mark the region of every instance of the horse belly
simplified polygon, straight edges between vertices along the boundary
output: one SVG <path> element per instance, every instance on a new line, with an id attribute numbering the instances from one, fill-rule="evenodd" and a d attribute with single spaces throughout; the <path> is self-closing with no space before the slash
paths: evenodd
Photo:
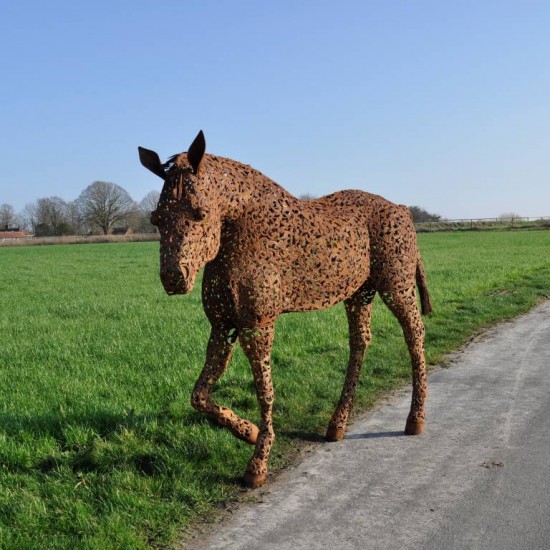
<path id="1" fill-rule="evenodd" d="M 369 240 L 368 233 L 366 229 L 355 233 L 351 239 L 349 235 L 328 239 L 320 239 L 319 242 L 309 243 L 296 258 L 288 272 L 283 275 L 285 293 L 285 312 L 324 309 L 342 301 L 352 295 L 368 278 L 370 269 Z"/>

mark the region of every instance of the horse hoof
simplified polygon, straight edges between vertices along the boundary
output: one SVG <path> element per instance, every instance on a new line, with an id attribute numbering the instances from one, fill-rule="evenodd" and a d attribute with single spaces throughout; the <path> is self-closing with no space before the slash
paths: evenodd
<path id="1" fill-rule="evenodd" d="M 256 445 L 259 433 L 259 428 L 254 424 L 252 424 L 250 428 L 250 433 L 243 438 L 243 440 L 247 443 L 251 445 Z"/>
<path id="2" fill-rule="evenodd" d="M 406 424 L 405 430 L 405 434 L 408 435 L 419 435 L 423 433 L 424 431 L 425 425 L 423 421 L 414 421 L 408 420 Z"/>
<path id="3" fill-rule="evenodd" d="M 249 488 L 253 489 L 257 488 L 261 486 L 266 482 L 267 478 L 267 474 L 258 474 L 252 473 L 247 471 L 243 479 L 245 486 L 249 487 Z"/>
<path id="4" fill-rule="evenodd" d="M 341 427 L 337 427 L 329 426 L 326 433 L 325 438 L 326 440 L 330 442 L 334 442 L 342 440 L 344 437 L 345 432 L 345 428 Z"/>
<path id="5" fill-rule="evenodd" d="M 256 445 L 259 433 L 259 428 L 255 424 L 249 423 L 251 424 L 247 427 L 247 431 L 243 433 L 242 429 L 238 430 L 231 430 L 234 436 L 243 441 L 251 445 Z"/>

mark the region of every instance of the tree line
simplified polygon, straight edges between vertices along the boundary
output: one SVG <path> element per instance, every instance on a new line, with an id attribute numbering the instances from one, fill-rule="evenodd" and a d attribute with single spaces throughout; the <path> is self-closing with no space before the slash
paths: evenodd
<path id="1" fill-rule="evenodd" d="M 158 191 L 151 191 L 139 202 L 135 202 L 124 188 L 114 183 L 96 181 L 84 189 L 76 200 L 68 202 L 57 196 L 41 198 L 25 206 L 22 212 L 16 213 L 10 204 L 0 204 L 0 229 L 18 227 L 38 236 L 50 236 L 108 234 L 119 228 L 137 233 L 157 232 L 157 228 L 150 223 L 150 214 L 157 206 L 159 195 Z"/>

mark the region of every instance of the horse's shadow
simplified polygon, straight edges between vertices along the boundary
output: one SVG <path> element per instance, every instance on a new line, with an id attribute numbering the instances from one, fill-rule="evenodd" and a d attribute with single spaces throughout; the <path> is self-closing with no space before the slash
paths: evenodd
<path id="1" fill-rule="evenodd" d="M 38 472 L 42 475 L 56 475 L 56 471 L 61 467 L 69 467 L 75 474 L 98 471 L 105 473 L 117 469 L 121 460 L 125 467 L 130 467 L 146 476 L 162 475 L 169 467 L 162 451 L 151 450 L 150 446 L 140 452 L 106 461 L 98 461 L 95 454 L 95 446 L 100 440 L 100 445 L 112 443 L 116 448 L 120 434 L 142 427 L 150 422 L 183 422 L 187 428 L 207 424 L 213 429 L 224 429 L 209 418 L 194 411 L 182 418 L 174 419 L 161 412 L 137 414 L 132 411 L 118 412 L 103 410 L 84 411 L 72 414 L 67 414 L 57 410 L 53 410 L 37 415 L 29 415 L 8 413 L 0 414 L 0 434 L 16 440 L 28 441 L 31 439 L 52 438 L 56 440 L 59 453 L 47 453 L 35 457 L 31 464 L 25 461 L 14 460 L 3 466 L 14 472 Z M 323 434 L 306 429 L 281 430 L 280 435 L 288 440 L 312 444 L 316 447 L 327 443 Z M 91 441 L 77 449 L 68 439 L 67 428 L 82 430 L 90 430 L 94 435 Z M 349 440 L 373 439 L 404 436 L 403 432 L 389 431 L 370 433 L 354 433 L 344 436 Z M 218 478 L 219 482 L 240 485 L 242 479 L 227 472 L 217 474 L 209 470 L 208 476 Z M 179 453 L 186 451 L 180 448 Z"/>
<path id="2" fill-rule="evenodd" d="M 120 427 L 135 421 L 135 417 L 131 413 L 116 413 L 105 411 L 84 412 L 77 414 L 67 415 L 59 411 L 54 410 L 33 416 L 8 413 L 0 414 L 0 432 L 9 437 L 16 437 L 26 434 L 38 437 L 51 436 L 58 440 L 62 438 L 66 427 L 70 425 L 94 430 L 99 436 L 104 437 L 113 432 Z"/>
<path id="3" fill-rule="evenodd" d="M 177 417 L 163 411 L 149 412 L 138 414 L 131 410 L 118 412 L 93 409 L 68 414 L 59 410 L 47 411 L 41 414 L 30 415 L 11 413 L 0 414 L 0 435 L 28 447 L 30 441 L 37 441 L 37 449 L 28 449 L 33 457 L 29 460 L 25 452 L 20 457 L 14 456 L 2 465 L 9 472 L 44 476 L 57 476 L 60 469 L 70 469 L 77 476 L 88 473 L 110 474 L 121 468 L 127 468 L 147 477 L 173 475 L 179 470 L 174 456 L 193 455 L 196 445 L 190 441 L 190 445 L 185 444 L 186 434 L 182 440 L 182 447 L 174 448 L 172 443 L 162 444 L 164 433 L 148 433 L 147 424 L 179 423 L 182 431 L 192 430 L 198 426 L 209 425 L 214 429 L 223 429 L 206 417 L 194 411 Z M 241 485 L 241 478 L 228 471 L 216 472 L 209 468 L 199 468 L 196 473 L 197 478 L 204 477 L 224 484 Z M 133 448 L 130 440 L 130 453 L 122 440 L 133 431 L 138 431 L 137 438 L 143 438 L 142 448 Z M 88 440 L 75 443 L 69 433 L 74 430 L 91 434 Z M 55 450 L 48 444 L 48 450 L 41 450 L 39 441 L 45 439 L 55 439 Z M 208 454 L 215 450 L 210 448 L 211 443 L 203 442 L 197 451 Z"/>
<path id="4" fill-rule="evenodd" d="M 385 432 L 372 432 L 352 434 L 346 434 L 345 439 L 352 440 L 374 439 L 387 438 L 392 438 L 405 436 L 404 431 L 387 431 Z"/>
<path id="5" fill-rule="evenodd" d="M 67 415 L 60 411 L 52 410 L 41 414 L 31 415 L 8 413 L 0 414 L 0 433 L 15 441 L 24 441 L 26 446 L 30 440 L 37 441 L 44 438 L 50 438 L 55 440 L 59 453 L 48 452 L 42 456 L 35 456 L 30 465 L 27 461 L 11 460 L 9 465 L 3 465 L 12 471 L 27 472 L 34 470 L 47 474 L 64 465 L 70 465 L 74 471 L 79 469 L 78 463 L 80 452 L 66 453 L 72 449 L 66 431 L 69 426 L 80 429 L 93 431 L 97 437 L 107 439 L 124 425 L 128 423 L 129 415 L 115 413 L 104 411 L 96 411 L 85 413 Z M 68 454 L 77 455 L 77 458 L 68 459 Z"/>
<path id="6" fill-rule="evenodd" d="M 296 440 L 300 440 L 312 443 L 328 443 L 323 434 L 306 431 L 296 430 L 291 431 L 282 431 L 280 434 L 289 439 Z M 386 431 L 384 432 L 376 432 L 358 433 L 346 434 L 344 439 L 349 440 L 358 440 L 375 439 L 400 437 L 405 435 L 404 431 Z"/>

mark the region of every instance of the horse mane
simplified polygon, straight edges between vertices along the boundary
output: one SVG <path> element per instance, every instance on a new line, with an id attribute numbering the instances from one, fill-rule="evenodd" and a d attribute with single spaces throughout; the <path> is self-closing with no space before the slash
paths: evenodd
<path id="1" fill-rule="evenodd" d="M 165 163 L 164 162 L 163 166 L 165 169 L 171 169 L 174 164 L 176 160 L 182 153 L 178 153 L 169 157 Z"/>

